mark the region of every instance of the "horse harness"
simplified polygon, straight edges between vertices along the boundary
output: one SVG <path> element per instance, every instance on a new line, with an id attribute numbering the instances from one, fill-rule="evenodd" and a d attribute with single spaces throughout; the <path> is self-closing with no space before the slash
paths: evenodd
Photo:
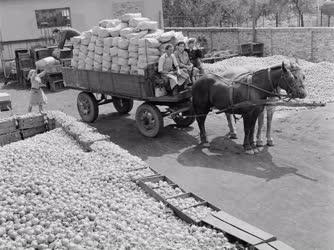
<path id="1" fill-rule="evenodd" d="M 267 70 L 269 83 L 272 89 L 272 91 L 268 91 L 253 84 L 253 77 L 256 72 L 248 75 L 246 81 L 233 81 L 231 86 L 229 89 L 229 102 L 230 106 L 228 109 L 234 110 L 233 109 L 234 104 L 233 99 L 234 89 L 232 86 L 233 84 L 238 83 L 247 87 L 247 101 L 251 100 L 250 99 L 250 89 L 253 88 L 260 91 L 268 94 L 272 96 L 275 96 L 281 99 L 281 97 L 287 97 L 287 95 L 283 95 L 278 93 L 278 88 L 280 87 L 279 82 L 283 79 L 285 82 L 286 80 L 285 76 L 282 73 L 277 86 L 276 89 L 272 81 L 271 72 L 271 68 L 268 68 Z"/>

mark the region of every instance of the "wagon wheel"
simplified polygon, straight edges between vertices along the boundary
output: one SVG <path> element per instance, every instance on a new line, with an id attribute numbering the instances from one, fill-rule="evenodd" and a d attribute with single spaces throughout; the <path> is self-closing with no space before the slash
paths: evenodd
<path id="1" fill-rule="evenodd" d="M 133 106 L 134 103 L 132 99 L 121 98 L 117 97 L 113 97 L 113 104 L 115 108 L 118 112 L 118 113 L 122 114 L 126 114 L 130 112 L 132 110 Z"/>
<path id="2" fill-rule="evenodd" d="M 163 119 L 162 115 L 160 111 L 157 107 L 153 105 L 148 103 L 144 103 L 137 108 L 136 115 L 136 120 L 137 126 L 140 132 L 144 135 L 148 137 L 153 137 L 157 136 L 163 126 Z"/>
<path id="3" fill-rule="evenodd" d="M 189 127 L 195 120 L 195 118 L 193 108 L 190 108 L 189 110 L 173 115 L 172 118 L 176 124 L 177 126 L 182 128 Z"/>
<path id="4" fill-rule="evenodd" d="M 97 119 L 99 112 L 98 104 L 96 99 L 94 95 L 92 93 L 88 92 L 82 92 L 78 94 L 77 103 L 77 108 L 80 115 L 83 121 L 90 123 L 95 121 Z"/>

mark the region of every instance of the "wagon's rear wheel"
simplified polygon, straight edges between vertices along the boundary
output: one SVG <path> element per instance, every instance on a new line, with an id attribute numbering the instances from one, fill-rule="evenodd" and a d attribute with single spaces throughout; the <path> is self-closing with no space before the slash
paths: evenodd
<path id="1" fill-rule="evenodd" d="M 183 128 L 188 127 L 195 121 L 195 117 L 193 108 L 191 106 L 190 109 L 186 111 L 173 115 L 172 118 L 178 127 L 179 127 Z"/>
<path id="2" fill-rule="evenodd" d="M 97 119 L 99 112 L 98 104 L 96 99 L 94 95 L 92 93 L 88 92 L 82 92 L 78 94 L 77 103 L 77 108 L 80 115 L 83 121 L 89 123 L 93 122 Z"/>
<path id="3" fill-rule="evenodd" d="M 140 132 L 144 135 L 148 137 L 153 137 L 157 136 L 160 131 L 163 127 L 163 119 L 162 115 L 160 111 L 157 107 L 153 105 L 148 103 L 144 103 L 137 108 L 136 115 L 136 120 L 137 126 Z"/>
<path id="4" fill-rule="evenodd" d="M 113 97 L 113 104 L 115 108 L 118 112 L 118 113 L 122 114 L 126 114 L 130 112 L 132 110 L 134 103 L 132 99 L 121 98 L 117 97 Z"/>

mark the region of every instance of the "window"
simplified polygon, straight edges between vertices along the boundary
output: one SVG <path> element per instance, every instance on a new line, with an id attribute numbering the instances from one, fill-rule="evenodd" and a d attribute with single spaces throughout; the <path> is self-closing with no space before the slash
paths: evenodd
<path id="1" fill-rule="evenodd" d="M 70 8 L 66 7 L 67 8 L 46 9 L 39 10 L 35 10 L 37 25 L 38 29 L 58 27 L 71 26 L 71 23 Z"/>

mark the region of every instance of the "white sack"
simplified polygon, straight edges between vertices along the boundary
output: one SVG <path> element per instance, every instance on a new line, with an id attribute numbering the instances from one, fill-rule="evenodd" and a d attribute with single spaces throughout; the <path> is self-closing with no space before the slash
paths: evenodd
<path id="1" fill-rule="evenodd" d="M 103 47 L 95 46 L 95 54 L 97 54 L 102 55 L 103 53 Z"/>
<path id="2" fill-rule="evenodd" d="M 94 51 L 95 49 L 95 43 L 91 42 L 90 44 L 89 42 L 88 49 L 90 51 Z"/>
<path id="3" fill-rule="evenodd" d="M 147 56 L 145 55 L 154 56 L 160 56 L 161 54 L 160 50 L 157 48 L 139 48 L 138 53 L 139 55 L 143 55 Z"/>
<path id="4" fill-rule="evenodd" d="M 94 43 L 98 40 L 98 36 L 93 35 L 91 38 L 91 42 Z"/>
<path id="5" fill-rule="evenodd" d="M 134 28 L 128 27 L 129 28 L 125 28 L 120 31 L 120 36 L 126 38 L 126 36 L 132 33 L 134 33 Z"/>
<path id="6" fill-rule="evenodd" d="M 104 61 L 108 61 L 111 62 L 112 58 L 109 54 L 103 54 L 102 58 L 103 58 Z"/>
<path id="7" fill-rule="evenodd" d="M 129 54 L 129 58 L 134 58 L 138 59 L 139 55 L 138 52 L 130 52 Z"/>
<path id="8" fill-rule="evenodd" d="M 121 21 L 124 22 L 128 22 L 133 18 L 137 18 L 142 17 L 142 14 L 140 13 L 127 13 L 121 16 Z"/>
<path id="9" fill-rule="evenodd" d="M 128 59 L 122 58 L 123 57 L 118 57 L 117 62 L 118 65 L 123 66 L 128 66 Z"/>
<path id="10" fill-rule="evenodd" d="M 137 66 L 138 62 L 138 59 L 136 58 L 129 58 L 128 63 L 128 65 L 132 65 L 135 66 L 133 65 Z"/>
<path id="11" fill-rule="evenodd" d="M 95 53 L 94 51 L 89 51 L 87 55 L 87 57 L 94 59 Z"/>
<path id="12" fill-rule="evenodd" d="M 112 37 L 106 37 L 108 38 L 104 38 L 103 43 L 104 47 L 110 47 L 108 48 L 112 47 L 113 41 L 114 38 Z"/>
<path id="13" fill-rule="evenodd" d="M 112 64 L 111 69 L 111 71 L 115 73 L 119 73 L 120 71 L 120 67 L 122 67 L 117 64 Z"/>
<path id="14" fill-rule="evenodd" d="M 140 22 L 146 21 L 150 21 L 150 19 L 145 17 L 133 17 L 135 18 L 131 18 L 129 22 L 129 26 L 133 28 L 136 28 Z"/>
<path id="15" fill-rule="evenodd" d="M 122 38 L 118 40 L 118 48 L 123 49 L 128 49 L 129 45 L 129 40 L 125 39 L 126 38 Z"/>
<path id="16" fill-rule="evenodd" d="M 116 47 L 112 47 L 110 50 L 110 56 L 113 57 L 118 55 L 118 48 Z"/>
<path id="17" fill-rule="evenodd" d="M 121 38 L 122 37 L 115 37 L 113 40 L 112 46 L 117 47 L 118 47 L 118 43 Z"/>
<path id="18" fill-rule="evenodd" d="M 111 28 L 117 26 L 121 21 L 118 19 L 106 19 L 99 21 L 99 26 L 105 28 Z"/>
<path id="19" fill-rule="evenodd" d="M 121 66 L 120 73 L 125 74 L 129 74 L 130 72 L 130 67 L 128 66 Z"/>
<path id="20" fill-rule="evenodd" d="M 138 52 L 139 48 L 139 46 L 137 45 L 130 44 L 128 48 L 128 51 L 131 52 Z"/>
<path id="21" fill-rule="evenodd" d="M 144 39 L 139 39 L 139 47 L 143 47 L 158 48 L 160 46 L 160 42 L 157 39 L 153 38 L 142 38 Z"/>
<path id="22" fill-rule="evenodd" d="M 163 43 L 168 42 L 174 37 L 175 37 L 175 31 L 168 31 L 170 32 L 166 32 L 162 34 L 161 35 L 159 39 L 159 41 Z"/>
<path id="23" fill-rule="evenodd" d="M 102 56 L 102 55 L 95 54 L 94 58 L 94 62 L 96 62 L 102 64 L 103 59 Z"/>
<path id="24" fill-rule="evenodd" d="M 140 22 L 136 28 L 136 30 L 152 30 L 154 31 L 158 29 L 158 22 L 154 21 L 142 21 L 144 22 Z"/>
<path id="25" fill-rule="evenodd" d="M 118 49 L 118 57 L 124 58 L 125 59 L 129 58 L 129 54 L 128 50 Z"/>

